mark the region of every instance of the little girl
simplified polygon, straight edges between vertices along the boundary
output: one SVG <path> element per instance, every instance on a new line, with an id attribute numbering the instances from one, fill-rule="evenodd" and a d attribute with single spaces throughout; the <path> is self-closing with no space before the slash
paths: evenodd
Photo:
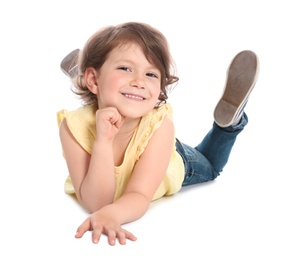
<path id="1" fill-rule="evenodd" d="M 85 232 L 92 230 L 92 241 L 97 244 L 102 234 L 107 235 L 109 244 L 114 246 L 117 238 L 120 244 L 125 244 L 127 239 L 134 241 L 136 237 L 120 225 L 136 220 L 144 215 L 152 201 L 167 195 L 176 194 L 183 186 L 214 180 L 226 164 L 237 136 L 243 129 L 248 121 L 247 115 L 242 111 L 255 84 L 258 74 L 258 57 L 251 51 L 242 51 L 234 57 L 227 72 L 227 80 L 223 94 L 214 111 L 214 123 L 212 128 L 198 145 L 193 148 L 176 139 L 172 115 L 172 107 L 167 101 L 167 89 L 179 80 L 173 73 L 174 68 L 166 39 L 161 32 L 147 24 L 134 22 L 128 23 L 102 28 L 90 37 L 82 50 L 75 50 L 63 59 L 60 67 L 72 80 L 75 92 L 83 102 L 83 106 L 73 111 L 62 110 L 57 113 L 61 143 L 69 174 L 65 184 L 65 193 L 75 194 L 81 205 L 92 214 L 78 227 L 76 237 L 81 238 Z"/>

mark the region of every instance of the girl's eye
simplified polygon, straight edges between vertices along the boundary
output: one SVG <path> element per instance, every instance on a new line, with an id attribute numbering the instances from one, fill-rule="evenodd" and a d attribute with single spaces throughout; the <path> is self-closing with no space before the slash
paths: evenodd
<path id="1" fill-rule="evenodd" d="M 123 66 L 124 67 L 119 67 L 120 70 L 129 71 L 131 70 L 127 67 Z"/>
<path id="2" fill-rule="evenodd" d="M 154 73 L 147 73 L 146 75 L 150 77 L 158 78 L 158 75 Z"/>

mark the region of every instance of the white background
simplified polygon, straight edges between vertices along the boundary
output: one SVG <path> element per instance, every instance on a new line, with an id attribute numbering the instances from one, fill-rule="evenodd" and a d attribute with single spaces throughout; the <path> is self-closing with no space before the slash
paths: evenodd
<path id="1" fill-rule="evenodd" d="M 1 201 L 0 230 L 1 244 L 0 259 L 170 259 L 174 258 L 203 259 L 299 259 L 298 245 L 299 224 L 298 201 L 299 197 L 298 142 L 298 127 L 299 47 L 298 30 L 299 20 L 297 2 L 288 0 L 280 1 L 175 1 L 117 1 L 89 1 L 37 1 L 3 1 L 0 5 L 0 21 L 1 129 L 0 197 Z M 245 49 L 255 50 L 260 60 L 260 76 L 246 109 L 249 119 L 249 125 L 238 138 L 228 164 L 218 179 L 213 182 L 184 189 L 176 195 L 154 202 L 144 217 L 124 226 L 138 237 L 137 242 L 129 242 L 125 245 L 108 246 L 105 235 L 97 246 L 91 243 L 91 233 L 87 233 L 82 239 L 74 239 L 76 228 L 88 215 L 71 197 L 63 193 L 63 184 L 68 172 L 61 153 L 56 116 L 57 110 L 76 108 L 79 104 L 69 89 L 70 83 L 59 67 L 61 59 L 73 49 L 82 47 L 87 38 L 100 27 L 129 21 L 139 21 L 149 23 L 163 32 L 168 39 L 172 53 L 177 65 L 179 83 L 170 95 L 169 102 L 173 105 L 178 138 L 191 145 L 196 145 L 210 128 L 213 120 L 213 109 L 221 94 L 225 80 L 227 67 L 234 55 Z"/>

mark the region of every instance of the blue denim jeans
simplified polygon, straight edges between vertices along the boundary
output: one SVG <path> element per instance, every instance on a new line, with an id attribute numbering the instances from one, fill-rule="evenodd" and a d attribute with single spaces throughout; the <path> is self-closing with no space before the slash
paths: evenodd
<path id="1" fill-rule="evenodd" d="M 221 128 L 214 122 L 211 130 L 207 134 L 199 145 L 193 148 L 188 145 L 183 143 L 176 139 L 176 147 L 177 151 L 181 156 L 184 162 L 185 168 L 185 177 L 182 186 L 185 186 L 214 180 L 220 173 L 222 171 L 228 160 L 233 146 L 238 135 L 248 123 L 248 118 L 244 111 L 242 118 L 238 124 L 234 126 L 230 126 L 225 128 Z"/>

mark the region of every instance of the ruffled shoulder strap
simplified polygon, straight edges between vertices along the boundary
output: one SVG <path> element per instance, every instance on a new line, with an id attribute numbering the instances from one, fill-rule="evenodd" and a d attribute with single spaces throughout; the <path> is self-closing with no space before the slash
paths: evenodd
<path id="1" fill-rule="evenodd" d="M 155 131 L 159 128 L 162 123 L 165 116 L 168 116 L 171 120 L 173 115 L 172 108 L 170 104 L 166 103 L 160 107 L 156 109 L 155 109 L 142 118 L 136 134 L 136 139 L 138 143 L 137 152 L 136 150 L 135 160 L 137 161 L 141 155 L 144 151 L 148 143 L 148 142 Z"/>
<path id="2" fill-rule="evenodd" d="M 95 118 L 96 108 L 92 106 L 84 106 L 74 110 L 70 111 L 63 109 L 57 113 L 57 117 L 58 125 L 60 125 L 64 117 L 68 126 L 70 130 L 74 137 L 77 141 L 87 152 L 91 154 L 96 132 L 96 125 Z"/>

